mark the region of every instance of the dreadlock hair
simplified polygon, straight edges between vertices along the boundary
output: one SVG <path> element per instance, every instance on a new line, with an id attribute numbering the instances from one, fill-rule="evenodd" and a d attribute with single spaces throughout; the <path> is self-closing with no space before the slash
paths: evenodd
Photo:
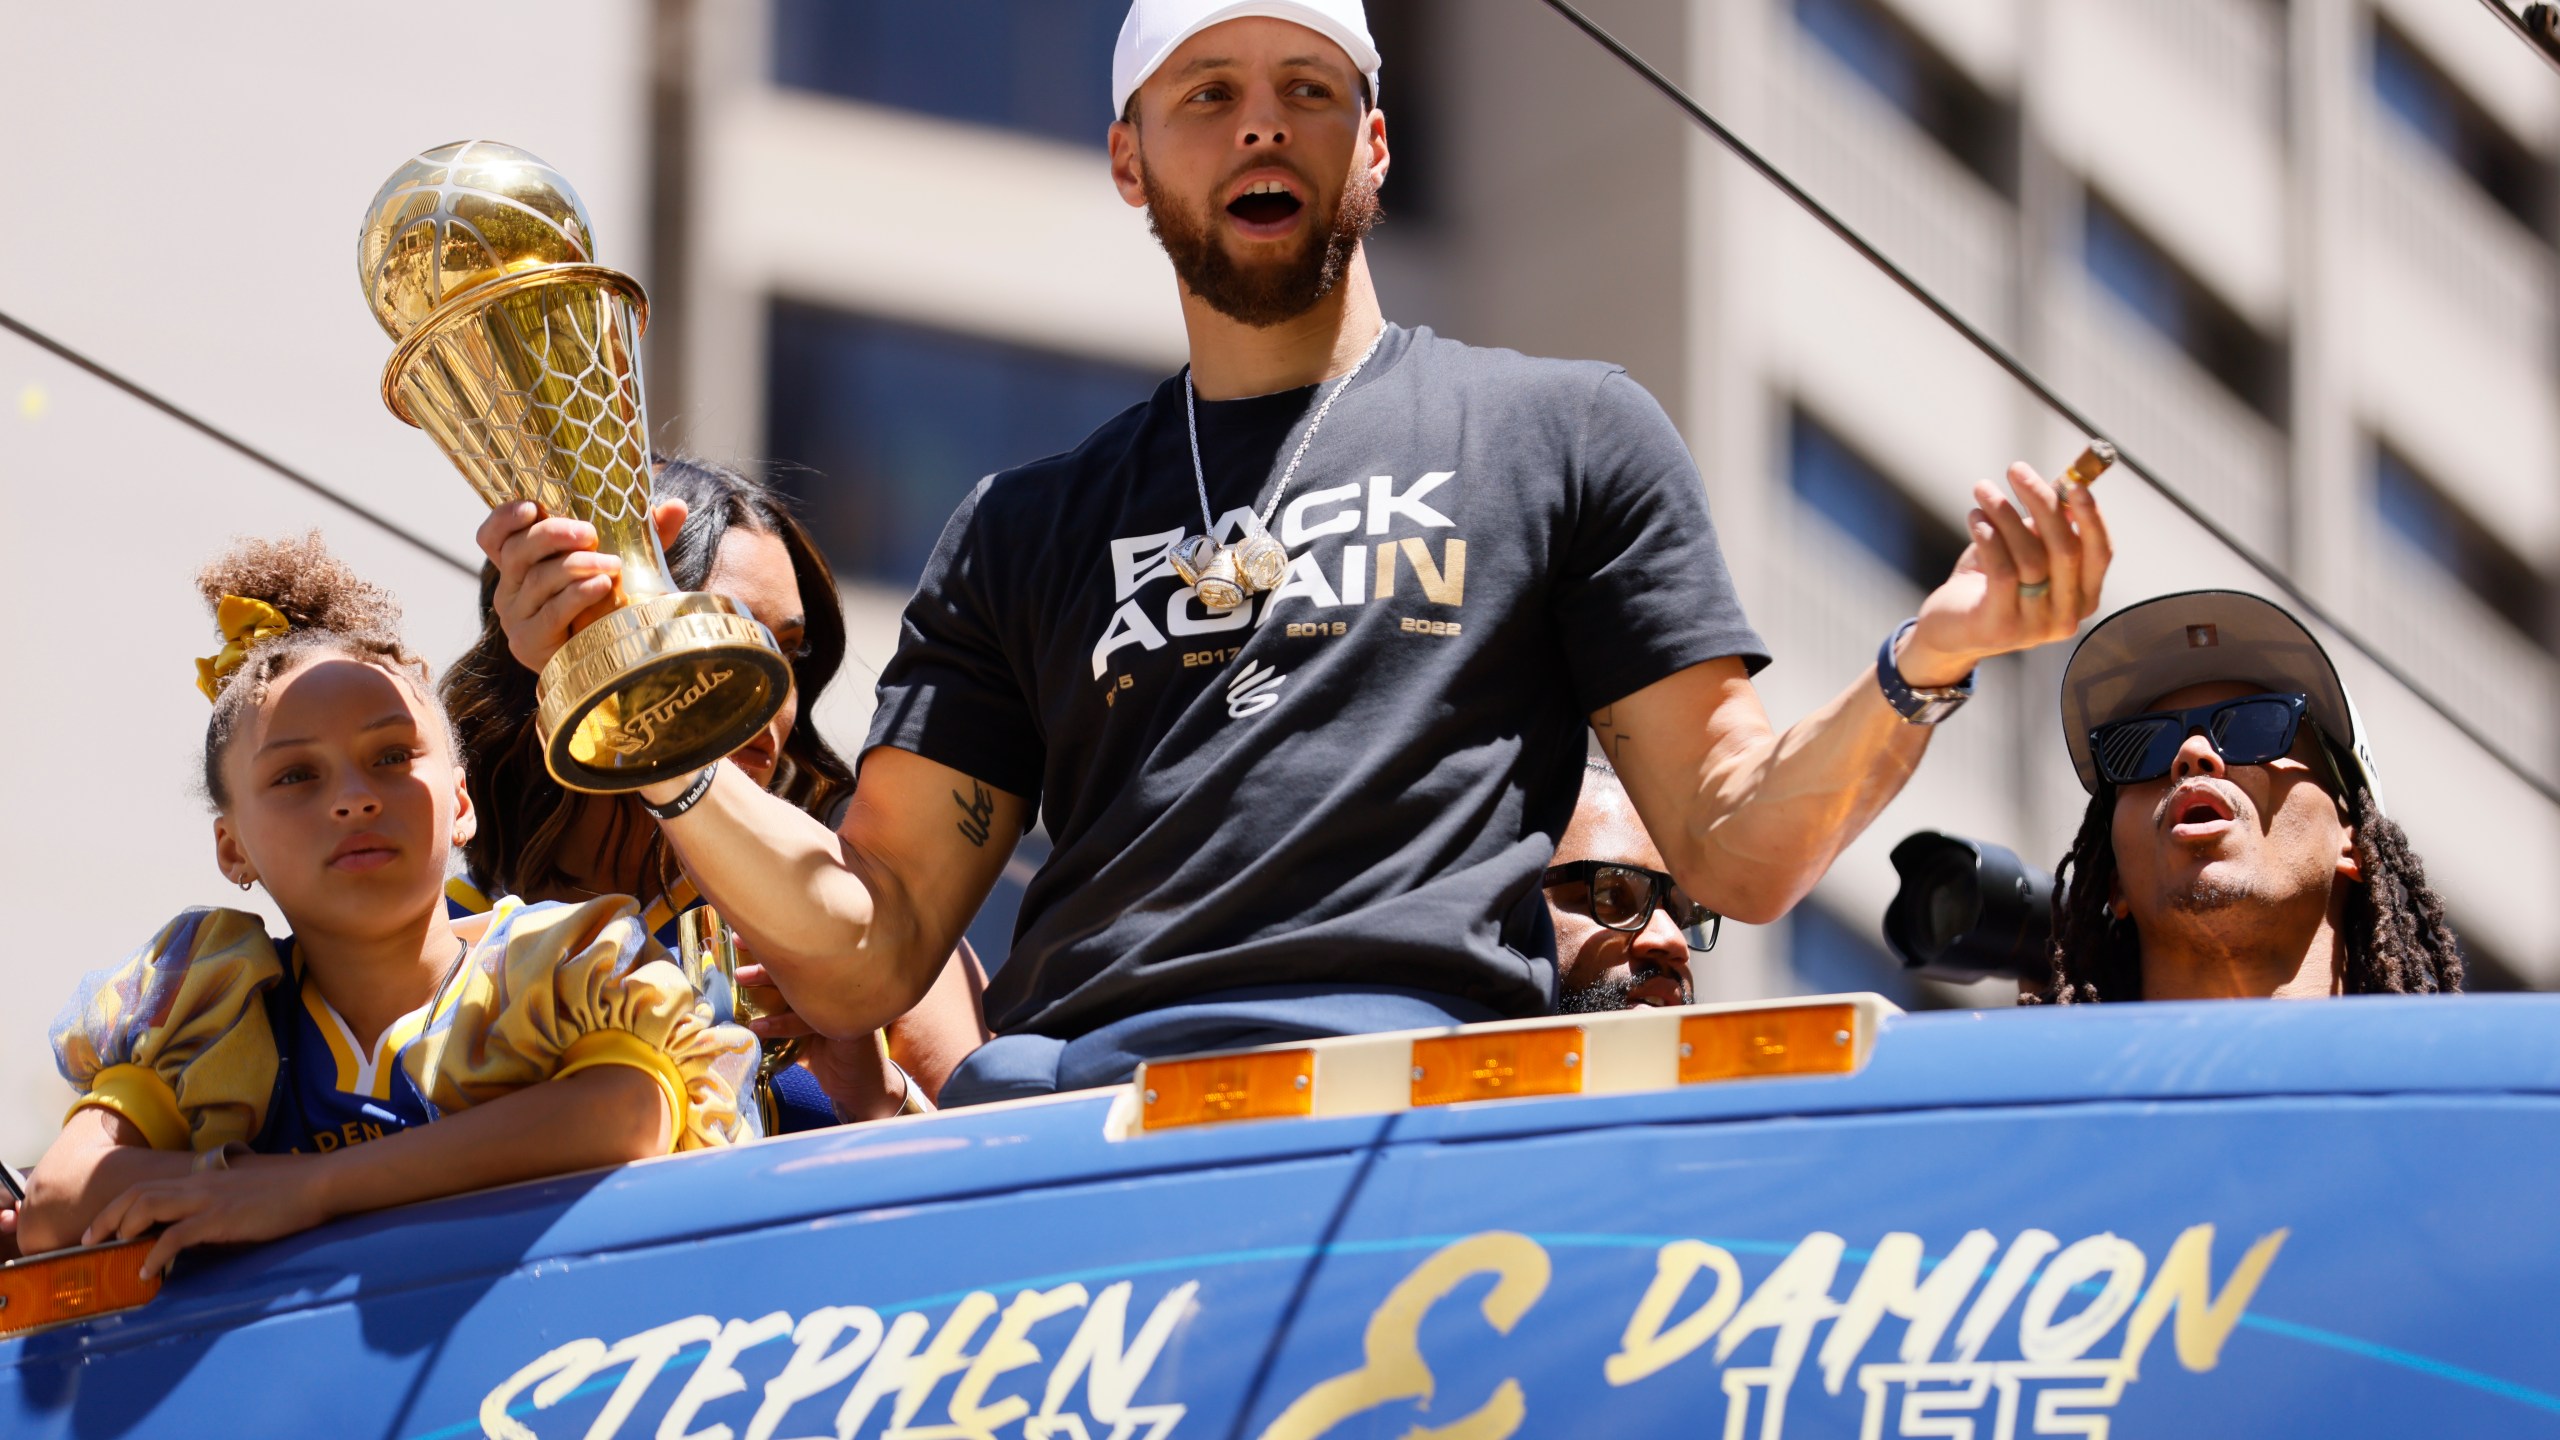
<path id="1" fill-rule="evenodd" d="M 2117 788 L 2101 780 L 2083 816 L 2079 831 L 2056 873 L 2049 979 L 2043 994 L 2021 996 L 2021 1003 L 2090 1003 L 2105 998 L 2132 1000 L 2141 998 L 2140 945 L 2130 918 L 2113 916 L 2109 904 L 2116 870 L 2110 835 Z"/>
<path id="2" fill-rule="evenodd" d="M 2350 890 L 2341 927 L 2346 955 L 2341 987 L 2349 995 L 2455 993 L 2462 989 L 2463 961 L 2457 938 L 2445 919 L 2442 901 L 2427 883 L 2423 863 L 2400 826 L 2377 808 L 2354 763 L 2340 762 L 2331 748 L 2332 773 L 2354 834 L 2362 881 Z M 2078 833 L 2057 874 L 2050 976 L 2043 994 L 2023 997 L 2021 1003 L 2081 1003 L 2143 999 L 2140 943 L 2133 921 L 2109 913 L 2117 872 L 2111 837 L 2117 790 L 2102 780 L 2085 813 Z"/>
<path id="3" fill-rule="evenodd" d="M 391 593 L 366 581 L 330 553 L 317 529 L 292 539 L 241 539 L 199 572 L 196 584 L 210 608 L 227 595 L 262 601 L 282 613 L 292 626 L 286 633 L 253 643 L 238 668 L 215 679 L 215 697 L 204 740 L 202 780 L 206 794 L 217 812 L 231 803 L 220 761 L 245 722 L 275 686 L 299 662 L 321 655 L 343 655 L 381 668 L 403 680 L 451 732 L 430 685 L 427 664 L 407 649 L 399 634 L 401 610 Z"/>
<path id="4" fill-rule="evenodd" d="M 536 722 L 536 674 L 514 659 L 494 607 L 498 573 L 484 564 L 480 590 L 481 634 L 447 674 L 444 692 L 479 803 L 477 831 L 463 849 L 473 878 L 493 895 L 580 888 L 563 864 L 562 846 L 583 805 L 613 807 L 601 854 L 619 855 L 632 834 L 649 834 L 640 872 L 664 890 L 677 878 L 672 851 L 632 798 L 570 793 L 548 773 Z M 770 789 L 804 811 L 824 818 L 853 785 L 853 770 L 820 736 L 809 711 L 843 664 L 847 635 L 832 569 L 777 489 L 737 471 L 687 457 L 655 457 L 654 498 L 686 501 L 687 518 L 666 557 L 671 575 L 681 590 L 698 591 L 707 583 L 723 541 L 733 528 L 775 536 L 788 553 L 805 615 L 805 642 L 790 660 L 801 717 L 778 756 Z"/>

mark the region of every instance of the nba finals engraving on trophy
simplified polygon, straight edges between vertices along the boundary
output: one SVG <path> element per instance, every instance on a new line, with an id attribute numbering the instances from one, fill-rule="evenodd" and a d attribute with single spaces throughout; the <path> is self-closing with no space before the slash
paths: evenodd
<path id="1" fill-rule="evenodd" d="M 696 679 L 684 689 L 637 712 L 604 738 L 603 743 L 618 754 L 628 756 L 642 752 L 656 740 L 659 730 L 730 679 L 736 673 L 732 668 L 698 672 Z"/>

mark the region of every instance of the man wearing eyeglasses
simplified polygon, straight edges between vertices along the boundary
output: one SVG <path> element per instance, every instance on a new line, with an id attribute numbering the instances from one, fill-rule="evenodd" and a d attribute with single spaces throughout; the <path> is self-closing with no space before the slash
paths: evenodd
<path id="1" fill-rule="evenodd" d="M 2385 814 L 2368 737 L 2347 691 L 2317 640 L 2289 612 L 2245 592 L 2198 591 L 2146 600 L 2101 621 L 2075 651 L 2062 684 L 2062 716 L 2073 763 L 2092 798 L 2076 841 L 2062 864 L 2052 977 L 2022 999 L 2052 1002 L 2458 992 L 2463 972 L 2458 945 L 2405 833 Z"/>
<path id="2" fill-rule="evenodd" d="M 1544 872 L 1543 889 L 1558 943 L 1558 1011 L 1569 1014 L 1688 1004 L 1694 997 L 1691 961 L 1714 948 L 1722 918 L 1678 888 L 1614 769 L 1604 761 L 1589 760 L 1573 816 L 1559 840 L 1554 863 Z"/>

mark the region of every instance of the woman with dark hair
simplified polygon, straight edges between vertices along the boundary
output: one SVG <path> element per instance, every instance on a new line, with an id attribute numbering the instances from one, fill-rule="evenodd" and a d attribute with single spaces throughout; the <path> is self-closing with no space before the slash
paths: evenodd
<path id="1" fill-rule="evenodd" d="M 455 909 L 485 908 L 480 889 L 538 900 L 628 894 L 643 901 L 646 923 L 672 948 L 678 916 L 701 900 L 637 798 L 569 792 L 547 772 L 535 723 L 537 673 L 548 655 L 517 655 L 507 641 L 498 571 L 484 566 L 480 602 L 483 631 L 445 679 L 444 695 L 481 808 L 479 830 L 463 851 L 471 879 L 450 888 Z M 775 490 L 736 471 L 684 457 L 660 460 L 654 488 L 670 572 L 681 589 L 719 594 L 738 602 L 771 630 L 793 665 L 794 694 L 766 731 L 728 759 L 765 788 L 831 824 L 853 790 L 853 771 L 812 725 L 797 723 L 844 663 L 847 639 L 835 581 L 824 556 Z M 781 1129 L 796 1130 L 847 1120 L 878 1118 L 929 1103 L 950 1071 L 985 1039 L 977 998 L 984 976 L 964 941 L 925 1000 L 888 1028 L 885 1048 L 871 1036 L 818 1040 L 775 1081 Z M 561 601 L 597 610 L 611 598 L 616 560 L 589 552 L 592 574 Z M 812 1033 L 787 1012 L 751 1022 L 768 1045 Z M 741 984 L 762 985 L 761 967 L 741 966 Z M 544 526 L 578 526 L 553 517 Z"/>

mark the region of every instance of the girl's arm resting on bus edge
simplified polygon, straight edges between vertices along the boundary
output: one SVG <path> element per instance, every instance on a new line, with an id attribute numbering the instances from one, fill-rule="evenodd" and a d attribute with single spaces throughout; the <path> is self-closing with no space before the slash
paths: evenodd
<path id="1" fill-rule="evenodd" d="M 73 1112 L 29 1177 L 29 1192 L 18 1221 L 20 1250 L 29 1255 L 77 1244 L 86 1225 L 111 1199 L 141 1183 L 182 1178 L 196 1162 L 193 1154 L 150 1150 L 138 1126 L 103 1106 L 85 1106 Z"/>
<path id="2" fill-rule="evenodd" d="M 77 1205 L 66 1196 L 59 1220 L 48 1217 L 47 1236 L 69 1244 L 71 1220 L 83 1220 L 79 1244 L 135 1238 L 157 1225 L 166 1226 L 141 1268 L 163 1272 L 179 1250 L 196 1243 L 257 1241 L 288 1235 L 336 1217 L 539 1177 L 619 1164 L 668 1152 L 673 1120 L 656 1078 L 628 1066 L 600 1065 L 504 1095 L 422 1126 L 320 1155 L 246 1156 L 224 1169 L 193 1172 L 194 1156 L 140 1154 L 171 1163 L 146 1174 L 136 1165 L 119 1193 L 93 1181 L 77 1198 L 113 1195 L 102 1204 Z M 92 1161 L 93 1173 L 107 1170 L 105 1157 Z"/>

